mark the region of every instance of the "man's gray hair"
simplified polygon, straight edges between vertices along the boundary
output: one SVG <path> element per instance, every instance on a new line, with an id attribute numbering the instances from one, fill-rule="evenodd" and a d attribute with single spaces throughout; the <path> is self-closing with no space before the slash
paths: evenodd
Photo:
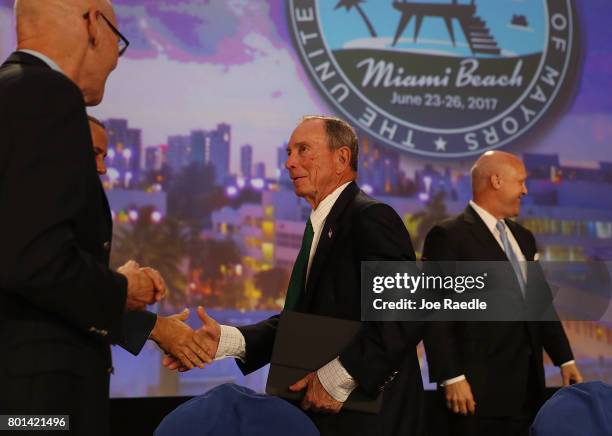
<path id="1" fill-rule="evenodd" d="M 321 120 L 325 122 L 325 127 L 330 149 L 336 150 L 344 146 L 348 147 L 351 152 L 351 157 L 350 166 L 353 171 L 357 172 L 358 166 L 358 159 L 359 147 L 357 134 L 353 128 L 345 121 L 339 118 L 333 116 L 315 115 L 309 115 L 303 117 L 302 121 L 317 120 Z"/>

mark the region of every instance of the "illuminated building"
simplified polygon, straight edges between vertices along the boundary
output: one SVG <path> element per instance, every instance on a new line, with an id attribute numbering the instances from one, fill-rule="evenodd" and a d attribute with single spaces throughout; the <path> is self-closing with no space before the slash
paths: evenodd
<path id="1" fill-rule="evenodd" d="M 107 175 L 102 177 L 106 188 L 117 188 L 130 189 L 137 185 L 140 179 L 141 157 L 141 129 L 128 128 L 128 121 L 124 119 L 108 119 L 103 122 L 105 126 L 109 141 L 108 154 L 106 159 L 107 171 Z"/>
<path id="2" fill-rule="evenodd" d="M 243 178 L 248 179 L 252 178 L 253 160 L 253 149 L 251 145 L 245 144 L 240 149 L 240 164 L 241 174 Z"/>

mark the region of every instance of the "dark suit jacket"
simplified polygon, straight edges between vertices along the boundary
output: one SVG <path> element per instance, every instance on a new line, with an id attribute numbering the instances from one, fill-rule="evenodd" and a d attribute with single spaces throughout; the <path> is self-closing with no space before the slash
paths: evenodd
<path id="1" fill-rule="evenodd" d="M 557 321 L 543 322 L 455 322 L 433 323 L 425 339 L 426 350 L 432 382 L 441 382 L 465 373 L 471 386 L 477 405 L 477 414 L 481 416 L 518 416 L 526 399 L 535 400 L 535 408 L 541 400 L 545 385 L 542 350 L 544 348 L 555 364 L 559 365 L 573 359 L 572 353 L 561 323 Z M 426 237 L 423 253 L 423 260 L 440 261 L 508 261 L 505 253 L 477 213 L 469 205 L 464 212 L 435 226 Z M 533 261 L 537 251 L 536 242 L 531 232 L 514 221 L 506 220 L 506 224 L 518 243 L 527 261 Z M 515 288 L 516 296 L 521 294 L 517 278 L 510 271 L 506 280 Z M 532 381 L 530 392 L 528 388 L 528 378 Z M 529 281 L 527 285 L 529 295 Z"/>
<path id="2" fill-rule="evenodd" d="M 127 282 L 125 277 L 108 269 L 112 224 L 106 198 L 95 169 L 95 162 L 83 98 L 79 88 L 63 74 L 54 71 L 36 57 L 16 52 L 0 68 L 0 131 L 3 139 L 0 148 L 0 242 L 0 347 L 5 357 L 0 362 L 0 372 L 10 377 L 27 376 L 58 371 L 107 380 L 111 367 L 110 343 L 123 343 L 135 353 L 148 337 L 126 338 L 124 327 L 133 331 L 155 319 L 139 313 L 123 324 Z"/>
<path id="3" fill-rule="evenodd" d="M 351 320 L 361 320 L 360 283 L 361 261 L 390 260 L 416 260 L 409 236 L 402 221 L 392 208 L 369 197 L 353 182 L 342 192 L 326 219 L 311 267 L 305 293 L 298 302 L 297 311 Z M 415 323 L 364 323 L 361 334 L 340 356 L 340 361 L 362 389 L 373 397 L 384 390 L 383 410 L 378 415 L 344 411 L 337 415 L 310 414 L 322 434 L 347 435 L 370 435 L 422 434 L 422 381 L 415 349 L 422 336 L 422 326 Z M 273 317 L 260 323 L 240 328 L 246 340 L 246 363 L 238 362 L 243 372 L 249 373 L 269 363 L 279 318 Z"/>

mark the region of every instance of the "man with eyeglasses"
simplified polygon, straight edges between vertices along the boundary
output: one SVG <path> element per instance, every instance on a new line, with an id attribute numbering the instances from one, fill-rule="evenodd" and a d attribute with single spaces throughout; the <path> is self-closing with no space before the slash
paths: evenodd
<path id="1" fill-rule="evenodd" d="M 71 435 L 109 435 L 108 402 L 109 375 L 113 372 L 109 344 L 125 342 L 123 321 L 126 313 L 142 313 L 146 306 L 163 298 L 166 286 L 157 272 L 140 268 L 135 262 L 129 262 L 115 273 L 104 264 L 110 248 L 111 232 L 105 214 L 105 200 L 96 171 L 85 106 L 97 105 L 102 100 L 106 81 L 127 46 L 127 40 L 116 30 L 116 17 L 108 0 L 17 0 L 15 4 L 18 48 L 0 68 L 0 209 L 0 353 L 0 414 L 53 414 L 70 415 Z"/>

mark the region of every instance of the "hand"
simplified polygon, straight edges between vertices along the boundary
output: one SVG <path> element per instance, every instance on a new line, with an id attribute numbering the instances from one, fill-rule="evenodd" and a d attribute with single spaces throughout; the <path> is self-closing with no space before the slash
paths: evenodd
<path id="1" fill-rule="evenodd" d="M 473 415 L 475 412 L 476 404 L 469 384 L 466 380 L 463 380 L 444 386 L 447 407 L 455 413 L 459 413 L 465 416 L 469 413 Z"/>
<path id="2" fill-rule="evenodd" d="M 570 364 L 566 365 L 560 367 L 562 379 L 563 386 L 568 386 L 572 384 L 579 383 L 583 383 L 583 377 L 577 367 L 575 363 Z"/>
<path id="3" fill-rule="evenodd" d="M 165 282 L 163 278 L 160 273 L 156 270 L 152 268 L 148 267 L 140 268 L 140 270 L 146 274 L 152 281 L 154 285 L 155 289 L 155 301 L 158 302 L 165 297 L 167 291 L 167 287 Z"/>
<path id="4" fill-rule="evenodd" d="M 152 304 L 155 303 L 155 288 L 153 282 L 145 272 L 141 271 L 138 263 L 130 259 L 124 266 L 119 267 L 117 271 L 125 276 L 128 282 L 127 296 L 125 306 L 126 310 L 129 311 L 144 310 L 148 304 Z"/>
<path id="5" fill-rule="evenodd" d="M 195 367 L 203 368 L 208 364 L 212 362 L 212 358 L 208 350 L 207 344 L 184 322 L 189 316 L 189 309 L 185 309 L 180 313 L 166 317 L 158 316 L 156 324 L 151 334 L 151 338 L 167 353 L 171 354 L 184 368 L 191 369 Z"/>
<path id="6" fill-rule="evenodd" d="M 316 372 L 312 372 L 289 387 L 290 390 L 294 392 L 299 392 L 306 388 L 306 393 L 302 400 L 301 407 L 305 410 L 309 410 L 311 409 L 316 412 L 337 414 L 342 409 L 343 403 L 334 399 L 325 389 L 321 383 Z"/>
<path id="7" fill-rule="evenodd" d="M 197 309 L 197 313 L 202 322 L 202 327 L 196 331 L 196 335 L 205 345 L 208 354 L 213 360 L 216 355 L 220 339 L 221 329 L 219 323 L 207 314 L 203 307 L 199 306 Z M 185 365 L 178 359 L 173 356 L 165 356 L 162 361 L 162 365 L 171 370 L 177 370 L 180 372 L 188 371 L 190 368 Z"/>

